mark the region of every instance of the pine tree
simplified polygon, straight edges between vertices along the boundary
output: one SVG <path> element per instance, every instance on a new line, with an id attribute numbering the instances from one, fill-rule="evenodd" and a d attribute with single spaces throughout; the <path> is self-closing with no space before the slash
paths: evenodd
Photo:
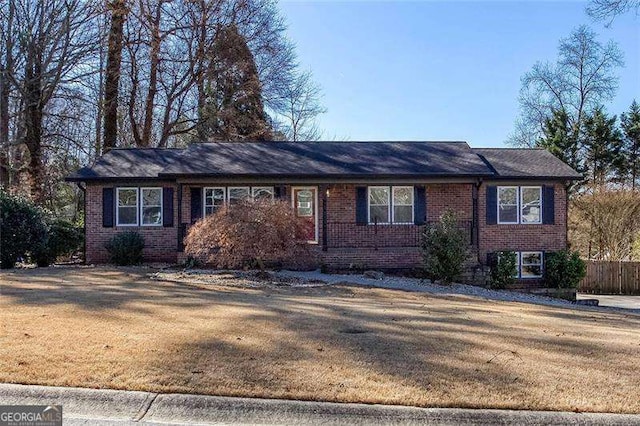
<path id="1" fill-rule="evenodd" d="M 575 133 L 572 128 L 570 119 L 566 111 L 562 109 L 554 109 L 550 118 L 546 119 L 543 128 L 543 135 L 536 143 L 537 146 L 546 149 L 554 155 L 578 171 L 584 170 L 580 160 L 578 142 L 575 138 Z"/>
<path id="2" fill-rule="evenodd" d="M 583 145 L 585 149 L 585 160 L 591 182 L 595 186 L 603 186 L 607 183 L 608 179 L 620 163 L 620 157 L 622 138 L 621 131 L 616 127 L 617 116 L 609 117 L 602 107 L 597 107 L 593 113 L 586 118 L 584 125 L 584 138 Z"/>
<path id="3" fill-rule="evenodd" d="M 621 114 L 621 126 L 623 134 L 623 140 L 621 154 L 621 168 L 620 172 L 625 175 L 632 189 L 635 190 L 638 185 L 638 180 L 640 177 L 640 105 L 634 100 L 629 108 L 628 112 Z"/>
<path id="4" fill-rule="evenodd" d="M 211 55 L 211 62 L 206 83 L 207 98 L 201 115 L 202 125 L 202 132 L 209 140 L 228 141 L 248 140 L 257 141 L 271 140 L 272 132 L 263 106 L 261 85 L 255 61 L 245 39 L 239 32 L 235 25 L 230 25 L 219 30 Z"/>

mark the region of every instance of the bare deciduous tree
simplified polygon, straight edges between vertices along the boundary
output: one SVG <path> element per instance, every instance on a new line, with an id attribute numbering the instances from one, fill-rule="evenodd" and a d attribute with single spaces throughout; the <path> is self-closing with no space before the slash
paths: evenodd
<path id="1" fill-rule="evenodd" d="M 111 20 L 108 38 L 108 45 L 107 64 L 105 72 L 104 85 L 104 122 L 103 145 L 103 151 L 107 151 L 116 146 L 118 129 L 118 108 L 119 86 L 121 71 L 121 65 L 123 45 L 123 37 L 124 23 L 129 10 L 125 0 L 112 0 L 107 3 L 107 8 L 111 15 Z"/>
<path id="2" fill-rule="evenodd" d="M 582 255 L 591 259 L 604 260 L 632 260 L 634 244 L 640 237 L 640 193 L 632 191 L 609 191 L 603 188 L 599 188 L 591 193 L 587 193 L 576 196 L 571 202 L 569 221 L 569 238 L 574 249 L 579 250 Z"/>
<path id="3" fill-rule="evenodd" d="M 19 63 L 6 73 L 21 98 L 20 121 L 24 127 L 24 133 L 21 138 L 29 154 L 28 170 L 30 178 L 31 193 L 34 199 L 40 202 L 44 201 L 45 169 L 45 144 L 53 135 L 45 133 L 44 123 L 48 116 L 63 119 L 72 118 L 53 113 L 48 107 L 63 104 L 68 95 L 79 85 L 85 77 L 95 72 L 90 63 L 90 56 L 96 48 L 95 26 L 96 10 L 94 3 L 78 0 L 39 2 L 33 2 L 26 0 L 15 0 L 15 14 L 12 31 L 20 31 L 20 35 L 17 39 L 16 56 Z M 68 137 L 63 134 L 56 134 L 61 138 Z"/>
<path id="4" fill-rule="evenodd" d="M 637 15 L 640 10 L 640 0 L 591 0 L 587 8 L 587 13 L 593 18 L 599 20 L 608 20 L 607 26 L 609 26 L 617 16 L 634 10 Z"/>
<path id="5" fill-rule="evenodd" d="M 294 78 L 293 82 L 284 91 L 284 99 L 286 107 L 281 115 L 282 118 L 281 129 L 287 140 L 294 141 L 314 141 L 318 140 L 322 137 L 322 133 L 319 129 L 317 123 L 317 117 L 327 111 L 321 104 L 321 97 L 322 93 L 320 88 L 313 80 L 311 72 L 303 72 Z"/>
<path id="6" fill-rule="evenodd" d="M 584 25 L 574 30 L 569 37 L 561 40 L 558 53 L 558 58 L 555 63 L 537 62 L 532 69 L 522 77 L 522 87 L 519 100 L 521 113 L 516 122 L 515 132 L 510 138 L 510 143 L 522 146 L 535 146 L 543 133 L 545 121 L 551 117 L 553 110 L 562 110 L 566 112 L 573 132 L 572 139 L 580 142 L 585 117 L 599 105 L 613 98 L 617 90 L 618 79 L 614 72 L 623 65 L 623 55 L 616 43 L 611 41 L 606 44 L 599 42 L 595 33 Z"/>

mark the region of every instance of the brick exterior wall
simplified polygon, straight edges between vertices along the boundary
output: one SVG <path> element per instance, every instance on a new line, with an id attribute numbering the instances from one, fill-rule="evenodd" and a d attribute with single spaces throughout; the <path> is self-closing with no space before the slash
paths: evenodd
<path id="1" fill-rule="evenodd" d="M 327 201 L 328 247 L 326 252 L 319 252 L 320 261 L 329 267 L 339 269 L 357 268 L 396 269 L 418 268 L 422 265 L 421 251 L 419 247 L 403 247 L 403 244 L 415 245 L 423 228 L 415 225 L 379 225 L 375 233 L 372 225 L 359 225 L 355 224 L 356 212 L 356 187 L 362 185 L 348 184 L 329 185 Z M 457 213 L 461 221 L 471 221 L 473 215 L 472 184 L 426 184 L 426 208 L 428 221 L 437 221 L 447 209 L 451 209 Z M 379 246 L 375 247 L 377 241 Z"/>
<path id="2" fill-rule="evenodd" d="M 508 225 L 504 224 L 486 225 L 486 191 L 487 185 L 502 185 L 497 182 L 487 182 L 480 187 L 478 203 L 479 207 L 479 252 L 481 261 L 486 262 L 487 253 L 504 250 L 521 251 L 552 251 L 564 249 L 567 245 L 566 222 L 566 213 L 567 209 L 566 198 L 566 190 L 563 184 L 549 182 L 535 183 L 528 182 L 522 183 L 509 183 L 508 185 L 520 185 L 524 186 L 539 185 L 554 185 L 554 203 L 555 207 L 554 224 Z"/>
<path id="3" fill-rule="evenodd" d="M 318 221 L 319 227 L 318 244 L 314 249 L 319 261 L 330 267 L 342 269 L 351 267 L 364 268 L 396 269 L 419 267 L 422 262 L 420 249 L 416 247 L 403 247 L 403 242 L 415 240 L 422 228 L 415 225 L 378 225 L 377 234 L 373 234 L 371 225 L 356 225 L 356 187 L 363 185 L 347 184 L 318 185 Z M 539 184 L 554 185 L 555 193 L 555 223 L 551 225 L 486 225 L 486 187 L 497 183 L 484 182 L 480 187 L 478 194 L 479 245 L 470 263 L 486 263 L 487 253 L 499 250 L 530 251 L 546 251 L 566 248 L 566 199 L 565 186 L 559 183 L 543 182 Z M 178 228 L 178 185 L 170 182 L 146 183 L 127 182 L 124 186 L 158 186 L 174 188 L 174 227 L 102 227 L 102 187 L 115 187 L 119 185 L 87 184 L 87 263 L 104 262 L 108 261 L 104 243 L 114 235 L 124 230 L 137 230 L 144 236 L 146 244 L 144 252 L 145 260 L 173 262 L 184 259 L 184 254 L 177 251 Z M 427 221 L 436 221 L 448 209 L 455 211 L 461 220 L 471 222 L 473 218 L 473 184 L 451 183 L 425 184 Z M 184 183 L 182 194 L 181 223 L 191 223 L 191 194 L 190 185 Z M 323 197 L 327 192 L 328 251 L 321 251 L 323 233 L 322 224 Z M 211 185 L 203 184 L 198 186 L 239 186 L 233 183 L 225 184 L 216 183 Z M 290 200 L 291 189 L 288 184 L 286 200 Z M 269 186 L 268 182 L 261 182 L 258 186 Z M 375 241 L 383 242 L 375 248 Z M 532 185 L 528 182 L 522 185 Z"/>
<path id="4" fill-rule="evenodd" d="M 146 182 L 128 182 L 122 185 L 110 184 L 98 184 L 88 183 L 86 189 L 86 263 L 103 263 L 108 262 L 108 254 L 104 246 L 109 239 L 120 232 L 134 230 L 140 233 L 145 241 L 145 247 L 143 253 L 145 261 L 150 262 L 158 261 L 165 262 L 177 262 L 177 197 L 176 184 L 162 181 L 150 183 Z M 103 227 L 102 208 L 102 190 L 106 187 L 113 188 L 118 187 L 174 187 L 174 227 L 152 226 L 139 226 L 109 227 Z"/>

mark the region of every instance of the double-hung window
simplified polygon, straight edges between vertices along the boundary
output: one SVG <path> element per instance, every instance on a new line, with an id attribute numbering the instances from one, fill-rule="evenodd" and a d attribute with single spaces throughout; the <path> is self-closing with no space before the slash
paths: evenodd
<path id="1" fill-rule="evenodd" d="M 368 221 L 372 224 L 412 224 L 414 221 L 414 191 L 412 186 L 370 186 L 368 189 Z"/>
<path id="2" fill-rule="evenodd" d="M 498 224 L 538 224 L 542 223 L 542 217 L 541 213 L 542 205 L 542 188 L 539 186 L 524 186 L 520 187 L 516 186 L 498 186 L 497 193 Z"/>
<path id="3" fill-rule="evenodd" d="M 520 187 L 520 211 L 521 223 L 526 224 L 538 224 L 542 222 L 541 217 L 542 191 L 542 187 Z"/>
<path id="4" fill-rule="evenodd" d="M 143 226 L 161 226 L 163 221 L 162 218 L 162 188 L 141 188 L 141 220 Z"/>
<path id="5" fill-rule="evenodd" d="M 211 188 L 205 188 L 204 193 L 204 211 L 205 215 L 213 214 L 224 205 L 225 199 L 225 187 L 213 187 Z"/>
<path id="6" fill-rule="evenodd" d="M 138 226 L 138 188 L 117 188 L 116 193 L 117 198 L 116 219 L 116 226 Z"/>
<path id="7" fill-rule="evenodd" d="M 392 203 L 393 207 L 392 222 L 398 224 L 411 224 L 414 222 L 413 213 L 414 209 L 413 206 L 414 202 L 413 198 L 414 194 L 413 187 L 408 186 L 398 187 L 392 187 L 392 192 L 393 196 Z"/>
<path id="8" fill-rule="evenodd" d="M 390 215 L 390 188 L 386 186 L 377 186 L 375 187 L 369 187 L 369 192 L 368 196 L 369 202 L 369 223 L 384 224 L 389 223 Z"/>

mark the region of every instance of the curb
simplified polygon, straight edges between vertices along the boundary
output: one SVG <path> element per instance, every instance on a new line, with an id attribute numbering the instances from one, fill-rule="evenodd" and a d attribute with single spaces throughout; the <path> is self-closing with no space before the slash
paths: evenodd
<path id="1" fill-rule="evenodd" d="M 250 398 L 243 398 L 180 394 L 160 394 L 147 392 L 55 387 L 9 384 L 0 384 L 0 405 L 23 404 L 63 404 L 64 420 L 85 420 L 87 424 L 108 422 L 142 424 L 151 423 L 194 424 L 275 424 L 334 425 L 347 423 L 351 425 L 391 424 L 414 425 L 430 424 L 447 425 L 479 425 L 510 424 L 547 425 L 552 424 L 575 425 L 629 425 L 640 424 L 640 415 L 506 410 L 483 409 L 429 408 L 381 405 L 353 404 Z"/>

